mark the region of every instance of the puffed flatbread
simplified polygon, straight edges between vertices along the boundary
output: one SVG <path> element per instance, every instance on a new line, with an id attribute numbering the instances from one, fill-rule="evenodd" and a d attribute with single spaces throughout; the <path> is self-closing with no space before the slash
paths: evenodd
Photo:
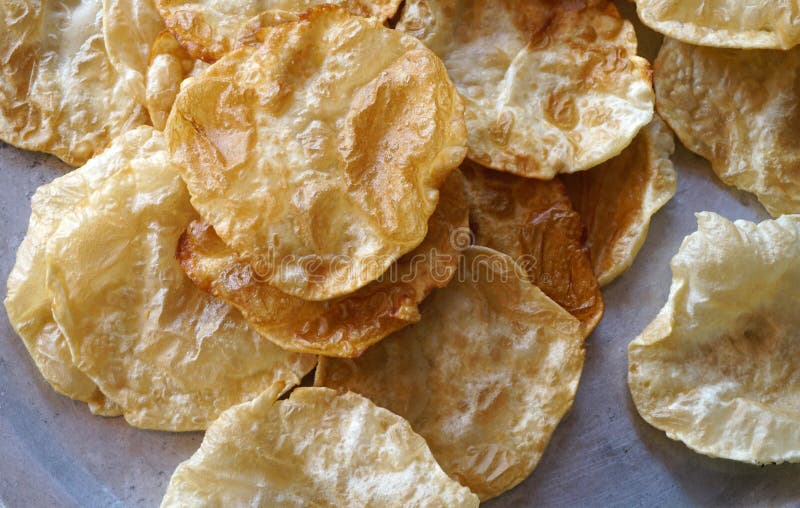
<path id="1" fill-rule="evenodd" d="M 276 400 L 281 390 L 277 388 L 266 391 L 254 400 L 229 409 L 209 428 L 199 450 L 189 459 L 178 466 L 171 479 L 161 507 L 217 506 L 279 506 L 478 507 L 478 498 L 445 474 L 436 462 L 422 437 L 413 432 L 407 421 L 354 393 L 337 395 L 334 391 L 322 388 L 297 388 L 287 400 Z"/>
<path id="2" fill-rule="evenodd" d="M 789 49 L 800 42 L 800 3 L 796 0 L 705 0 L 701 2 L 690 0 L 637 0 L 637 11 L 642 22 L 651 28 L 671 38 L 698 45 L 716 47 Z"/>
<path id="3" fill-rule="evenodd" d="M 447 287 L 434 292 L 423 305 L 422 320 L 377 344 L 358 359 L 346 360 L 323 358 L 317 370 L 315 384 L 343 391 L 355 391 L 408 420 L 414 430 L 424 437 L 444 471 L 477 494 L 483 500 L 496 496 L 523 481 L 537 465 L 555 428 L 572 403 L 581 373 L 584 356 L 582 324 L 527 280 L 523 269 L 508 256 L 484 247 L 466 248 L 462 270 Z"/>
<path id="4" fill-rule="evenodd" d="M 714 171 L 724 183 L 755 194 L 772 216 L 800 212 L 800 89 L 798 82 L 800 71 L 800 47 L 787 51 L 718 49 L 698 47 L 668 39 L 663 45 L 655 62 L 655 82 L 658 112 L 688 149 L 709 160 Z"/>
<path id="5" fill-rule="evenodd" d="M 198 217 L 190 205 L 188 193 L 177 171 L 170 163 L 163 138 L 158 149 L 145 158 L 136 159 L 105 179 L 105 183 L 64 217 L 46 245 L 47 286 L 53 299 L 53 315 L 65 338 L 76 366 L 121 408 L 127 421 L 137 427 L 174 431 L 203 430 L 229 406 L 251 399 L 276 382 L 294 385 L 317 364 L 314 356 L 285 352 L 254 332 L 236 309 L 196 288 L 181 269 L 174 253 L 180 236 L 189 224 Z"/>
<path id="6" fill-rule="evenodd" d="M 46 287 L 46 273 L 45 252 L 47 240 L 55 233 L 63 217 L 103 184 L 106 178 L 138 159 L 146 158 L 163 149 L 163 141 L 150 127 L 142 126 L 117 137 L 106 150 L 83 166 L 38 188 L 32 198 L 30 220 L 28 230 L 17 251 L 16 263 L 9 274 L 6 297 L 4 302 L 10 323 L 21 338 L 42 375 L 58 392 L 71 398 L 88 403 L 93 413 L 108 415 L 121 415 L 120 409 L 99 390 L 93 381 L 75 367 L 66 340 L 55 322 L 51 309 L 51 298 Z"/>
<path id="7" fill-rule="evenodd" d="M 476 243 L 499 251 L 510 256 L 525 269 L 530 280 L 548 296 L 580 320 L 588 337 L 601 318 L 605 309 L 598 282 L 593 270 L 590 254 L 585 242 L 585 230 L 580 216 L 573 208 L 564 186 L 560 181 L 531 179 L 490 170 L 471 162 L 465 162 L 461 167 L 465 177 L 471 227 Z"/>
<path id="8" fill-rule="evenodd" d="M 675 148 L 672 134 L 660 118 L 656 117 L 649 125 L 642 129 L 631 145 L 618 156 L 591 170 L 561 177 L 565 185 L 573 206 L 580 215 L 587 229 L 587 246 L 591 254 L 594 271 L 601 286 L 607 285 L 631 266 L 646 238 L 652 216 L 674 196 L 677 188 L 677 175 L 670 158 Z"/>
<path id="9" fill-rule="evenodd" d="M 711 456 L 758 464 L 800 461 L 800 332 L 800 215 L 789 215 L 755 224 L 747 221 L 731 222 L 709 211 L 698 214 L 698 231 L 686 237 L 671 263 L 673 278 L 668 301 L 653 322 L 630 344 L 628 382 L 637 409 L 645 420 L 696 451 Z"/>
<path id="10" fill-rule="evenodd" d="M 233 51 L 190 82 L 180 91 L 165 131 L 173 156 L 189 189 L 195 207 L 225 243 L 238 254 L 260 260 L 267 281 L 285 293 L 308 300 L 324 300 L 349 294 L 376 279 L 397 259 L 420 244 L 427 233 L 427 223 L 438 202 L 438 190 L 450 172 L 460 164 L 467 151 L 462 102 L 438 58 L 414 38 L 329 5 L 311 9 L 297 21 L 273 26 L 262 44 Z"/>
<path id="11" fill-rule="evenodd" d="M 231 50 L 235 48 L 242 33 L 251 30 L 247 25 L 261 15 L 274 11 L 278 13 L 299 14 L 311 7 L 326 3 L 339 5 L 355 15 L 370 17 L 381 23 L 393 16 L 402 0 L 262 0 L 258 1 L 238 0 L 225 1 L 213 0 L 156 0 L 160 11 L 168 27 L 176 36 L 192 57 L 211 62 L 215 61 Z"/>
<path id="12" fill-rule="evenodd" d="M 103 34 L 103 0 L 69 0 L 58 2 L 41 2 L 33 0 L 0 0 L 0 85 L 0 140 L 24 149 L 47 152 L 74 166 L 79 166 L 107 147 L 115 137 L 147 121 L 147 115 L 124 78 L 116 72 L 106 51 Z"/>
<path id="13" fill-rule="evenodd" d="M 419 304 L 434 288 L 446 286 L 456 272 L 461 249 L 465 247 L 462 236 L 468 237 L 468 212 L 460 172 L 454 170 L 442 188 L 439 203 L 428 224 L 428 233 L 422 244 L 401 258 L 377 280 L 351 294 L 327 301 L 313 302 L 290 296 L 266 283 L 260 275 L 259 266 L 251 260 L 237 255 L 224 245 L 210 226 L 201 222 L 194 222 L 180 239 L 177 255 L 184 270 L 197 286 L 238 308 L 253 327 L 262 335 L 287 350 L 341 357 L 359 356 L 370 346 L 395 331 L 420 319 Z"/>
<path id="14" fill-rule="evenodd" d="M 648 61 L 636 56 L 637 40 L 632 24 L 622 19 L 613 4 L 604 0 L 557 2 L 542 0 L 407 0 L 397 28 L 419 38 L 443 60 L 450 76 L 465 99 L 467 128 L 469 132 L 469 158 L 487 167 L 529 177 L 548 179 L 559 173 L 569 173 L 590 168 L 618 154 L 653 117 L 653 95 Z"/>

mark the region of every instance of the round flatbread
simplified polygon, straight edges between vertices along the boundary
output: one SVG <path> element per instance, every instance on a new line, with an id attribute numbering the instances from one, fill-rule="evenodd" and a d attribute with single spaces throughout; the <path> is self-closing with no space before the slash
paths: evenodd
<path id="1" fill-rule="evenodd" d="M 324 300 L 351 293 L 379 277 L 397 259 L 421 243 L 427 232 L 427 223 L 438 202 L 439 189 L 449 173 L 464 159 L 466 135 L 461 101 L 439 59 L 414 38 L 386 28 L 373 20 L 352 16 L 332 5 L 309 10 L 299 21 L 281 24 L 271 29 L 263 44 L 231 52 L 201 75 L 191 80 L 178 96 L 165 132 L 195 207 L 225 243 L 237 253 L 261 261 L 266 281 L 287 294 L 309 300 Z"/>
<path id="2" fill-rule="evenodd" d="M 422 437 L 413 432 L 408 422 L 355 393 L 337 395 L 334 391 L 322 388 L 297 388 L 287 400 L 276 400 L 281 390 L 267 391 L 254 400 L 229 409 L 208 430 L 199 450 L 189 459 L 178 466 L 169 483 L 161 507 L 226 506 L 285 506 L 478 507 L 478 498 L 445 474 L 436 462 Z"/>
<path id="3" fill-rule="evenodd" d="M 20 148 L 51 153 L 72 166 L 79 166 L 107 147 L 115 137 L 147 121 L 147 116 L 125 79 L 115 71 L 104 44 L 102 0 L 67 0 L 59 2 L 42 2 L 31 0 L 0 0 L 0 92 L 0 139 Z"/>
<path id="4" fill-rule="evenodd" d="M 756 224 L 745 221 L 731 222 L 713 213 L 698 213 L 698 231 L 686 237 L 671 263 L 673 276 L 669 299 L 656 318 L 629 346 L 629 386 L 638 411 L 645 420 L 696 451 L 707 455 L 758 464 L 800 461 L 800 314 L 796 311 L 800 305 L 800 215 L 790 215 Z"/>
<path id="5" fill-rule="evenodd" d="M 395 331 L 420 319 L 418 305 L 433 289 L 447 285 L 456 272 L 461 249 L 468 245 L 469 235 L 463 179 L 458 171 L 453 171 L 442 188 L 439 203 L 428 224 L 428 233 L 423 243 L 395 263 L 377 280 L 349 295 L 325 301 L 314 302 L 287 295 L 264 281 L 257 263 L 237 255 L 224 245 L 210 226 L 201 222 L 194 222 L 180 240 L 177 256 L 184 270 L 197 286 L 238 308 L 253 327 L 262 335 L 287 350 L 341 357 L 359 356 L 370 346 Z"/>
<path id="6" fill-rule="evenodd" d="M 107 415 L 121 415 L 120 409 L 105 397 L 92 380 L 75 367 L 66 340 L 55 322 L 51 309 L 52 301 L 46 287 L 46 268 L 45 257 L 46 243 L 55 232 L 63 218 L 93 192 L 103 185 L 106 178 L 138 159 L 148 158 L 154 153 L 163 150 L 163 141 L 150 127 L 142 126 L 117 137 L 106 150 L 83 166 L 38 188 L 32 198 L 30 219 L 28 230 L 17 251 L 16 263 L 9 274 L 5 304 L 10 323 L 22 340 L 44 378 L 60 393 L 74 399 L 87 402 L 93 413 Z"/>
<path id="7" fill-rule="evenodd" d="M 714 171 L 724 183 L 755 194 L 772 216 L 800 212 L 800 80 L 800 47 L 787 51 L 718 49 L 698 47 L 668 39 L 662 46 L 655 64 L 654 78 L 657 96 L 658 112 L 688 149 L 709 160 Z"/>
<path id="8" fill-rule="evenodd" d="M 237 310 L 196 288 L 182 271 L 174 253 L 181 234 L 197 215 L 189 203 L 188 191 L 169 159 L 163 139 L 159 150 L 133 161 L 107 178 L 104 184 L 65 217 L 46 245 L 47 285 L 53 299 L 53 314 L 66 339 L 75 364 L 121 407 L 127 421 L 137 427 L 177 431 L 205 429 L 225 408 L 253 398 L 274 383 L 296 384 L 316 365 L 315 357 L 282 351 L 250 328 Z"/>
<path id="9" fill-rule="evenodd" d="M 618 156 L 591 170 L 561 177 L 565 185 L 573 206 L 580 215 L 587 229 L 586 244 L 591 254 L 594 271 L 601 286 L 607 285 L 631 266 L 646 238 L 652 216 L 674 196 L 677 188 L 677 175 L 670 158 L 675 148 L 672 134 L 660 118 L 656 117 L 649 125 L 642 129 L 631 145 Z"/>
<path id="10" fill-rule="evenodd" d="M 170 30 L 193 57 L 212 62 L 220 58 L 236 46 L 241 34 L 249 30 L 248 24 L 255 18 L 271 11 L 290 14 L 301 13 L 310 7 L 326 3 L 339 5 L 355 15 L 370 17 L 381 23 L 393 16 L 402 0 L 235 0 L 222 2 L 218 0 L 156 0 L 165 22 Z"/>
<path id="11" fill-rule="evenodd" d="M 689 0 L 636 0 L 638 14 L 643 23 L 655 30 L 671 38 L 698 45 L 716 47 L 789 49 L 800 42 L 800 3 L 796 0 L 707 0 L 700 2 Z"/>
<path id="12" fill-rule="evenodd" d="M 465 250 L 464 262 L 456 278 L 445 288 L 435 291 L 423 305 L 421 321 L 396 333 L 367 351 L 361 358 L 351 360 L 321 359 L 314 384 L 362 394 L 377 404 L 407 419 L 414 430 L 424 437 L 444 471 L 477 494 L 483 500 L 496 496 L 523 481 L 537 465 L 555 428 L 572 403 L 581 373 L 584 356 L 584 337 L 580 322 L 528 281 L 522 268 L 508 256 L 484 247 L 471 247 Z"/>
<path id="13" fill-rule="evenodd" d="M 407 0 L 397 28 L 419 38 L 443 60 L 451 78 L 465 99 L 467 128 L 469 132 L 469 158 L 487 167 L 529 177 L 549 179 L 558 173 L 569 173 L 590 168 L 618 154 L 653 117 L 653 98 L 648 61 L 636 56 L 637 42 L 632 24 L 622 19 L 613 4 L 604 0 L 568 2 L 502 0 Z"/>
<path id="14" fill-rule="evenodd" d="M 564 185 L 558 180 L 546 181 L 526 178 L 490 170 L 471 162 L 461 165 L 466 184 L 470 226 L 475 236 L 475 243 L 497 250 L 510 256 L 526 270 L 529 280 L 583 323 L 587 337 L 602 318 L 604 305 L 600 287 L 593 271 L 590 254 L 585 241 L 585 230 L 580 216 L 572 207 Z"/>

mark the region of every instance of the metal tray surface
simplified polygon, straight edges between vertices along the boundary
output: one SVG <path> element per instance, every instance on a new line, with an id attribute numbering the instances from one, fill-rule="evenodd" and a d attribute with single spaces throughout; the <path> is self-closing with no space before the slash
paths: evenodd
<path id="1" fill-rule="evenodd" d="M 587 343 L 587 359 L 574 407 L 559 426 L 539 466 L 523 484 L 485 505 L 492 508 L 532 506 L 800 506 L 800 464 L 758 467 L 698 455 L 641 420 L 634 407 L 626 385 L 627 345 L 651 321 L 666 300 L 671 279 L 669 261 L 685 236 L 696 229 L 694 213 L 708 209 L 731 219 L 763 220 L 770 217 L 752 196 L 722 185 L 711 171 L 708 163 L 679 146 L 673 158 L 679 174 L 678 195 L 655 216 L 646 242 L 632 268 L 604 290 L 606 309 L 604 318 Z M 175 466 L 198 449 L 202 433 L 172 433 L 138 430 L 126 424 L 122 418 L 93 417 L 85 405 L 60 396 L 42 379 L 10 325 L 4 312 L 0 312 L 0 507 L 88 506 L 153 507 L 159 504 Z M 6 280 L 28 223 L 31 197 L 36 187 L 62 174 L 69 168 L 52 157 L 22 151 L 0 143 L 0 274 L 3 299 Z M 652 60 L 660 43 L 660 38 L 637 23 L 642 54 Z M 619 1 L 619 8 L 628 19 L 636 18 L 632 3 Z"/>

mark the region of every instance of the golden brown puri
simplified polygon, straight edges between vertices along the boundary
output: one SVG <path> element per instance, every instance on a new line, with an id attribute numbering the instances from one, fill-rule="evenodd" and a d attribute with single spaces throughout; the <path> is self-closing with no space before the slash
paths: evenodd
<path id="1" fill-rule="evenodd" d="M 378 280 L 349 295 L 325 301 L 310 301 L 287 295 L 266 282 L 261 275 L 258 260 L 238 255 L 222 242 L 211 227 L 201 221 L 193 222 L 181 239 L 177 255 L 185 272 L 198 287 L 237 307 L 253 327 L 265 337 L 286 349 L 332 356 L 352 357 L 360 355 L 370 346 L 391 333 L 420 319 L 418 305 L 435 288 L 445 286 L 455 274 L 462 246 L 457 240 L 468 231 L 467 206 L 464 198 L 463 179 L 458 171 L 453 171 L 442 188 L 439 203 L 428 224 L 428 234 L 422 244 L 401 258 Z"/>
<path id="2" fill-rule="evenodd" d="M 398 258 L 417 247 L 427 235 L 427 223 L 439 199 L 438 189 L 467 153 L 462 103 L 440 60 L 416 39 L 331 6 L 312 8 L 297 21 L 275 25 L 261 45 L 235 50 L 190 81 L 179 94 L 165 131 L 171 150 L 192 197 L 192 204 L 226 244 L 238 253 L 264 260 L 264 278 L 283 292 L 307 300 L 324 300 L 348 294 L 374 281 Z M 358 72 L 352 72 L 353 61 L 359 61 Z"/>
<path id="3" fill-rule="evenodd" d="M 193 58 L 201 59 L 208 62 L 214 62 L 236 47 L 241 38 L 242 34 L 253 30 L 252 23 L 259 19 L 272 18 L 289 14 L 300 14 L 311 7 L 326 3 L 338 5 L 354 15 L 371 18 L 381 23 L 395 15 L 401 0 L 264 0 L 257 2 L 248 2 L 240 0 L 221 2 L 214 0 L 156 0 L 156 3 L 167 26 Z"/>
<path id="4" fill-rule="evenodd" d="M 561 176 L 575 210 L 579 213 L 587 229 L 587 246 L 591 254 L 594 271 L 601 286 L 605 286 L 631 266 L 646 238 L 652 216 L 675 195 L 677 183 L 677 174 L 669 158 L 675 148 L 672 134 L 660 118 L 656 117 L 649 125 L 643 128 L 631 144 L 618 156 L 588 171 Z"/>
<path id="5" fill-rule="evenodd" d="M 514 258 L 526 271 L 531 281 L 549 297 L 583 322 L 587 337 L 601 318 L 604 308 L 600 287 L 593 271 L 590 254 L 586 246 L 585 230 L 580 216 L 573 208 L 563 184 L 557 180 L 546 181 L 526 178 L 490 170 L 471 162 L 465 162 L 462 166 L 470 211 L 470 226 L 474 233 L 476 243 L 500 251 Z"/>

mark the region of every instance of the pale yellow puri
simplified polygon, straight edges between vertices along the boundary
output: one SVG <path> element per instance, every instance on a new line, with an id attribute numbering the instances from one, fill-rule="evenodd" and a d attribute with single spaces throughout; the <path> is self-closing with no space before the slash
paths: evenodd
<path id="1" fill-rule="evenodd" d="M 800 312 L 800 215 L 788 215 L 756 224 L 746 221 L 733 222 L 710 212 L 698 213 L 698 231 L 686 237 L 671 263 L 673 279 L 668 300 L 653 322 L 629 346 L 629 386 L 636 407 L 645 420 L 696 451 L 711 456 L 758 464 L 800 462 Z"/>
<path id="2" fill-rule="evenodd" d="M 134 161 L 107 177 L 102 185 L 65 216 L 46 244 L 47 286 L 53 300 L 53 315 L 65 338 L 76 367 L 93 380 L 108 397 L 119 405 L 128 423 L 145 428 L 175 431 L 203 430 L 228 407 L 250 399 L 278 381 L 292 387 L 317 364 L 315 356 L 285 352 L 252 330 L 236 309 L 196 288 L 183 272 L 174 254 L 179 237 L 198 213 L 190 206 L 188 191 L 171 162 L 160 131 L 152 135 L 160 139 L 160 148 Z"/>
<path id="3" fill-rule="evenodd" d="M 87 402 L 94 413 L 120 415 L 120 409 L 107 399 L 94 383 L 74 365 L 66 340 L 55 322 L 51 309 L 52 302 L 45 283 L 46 270 L 45 251 L 47 241 L 56 231 L 63 217 L 101 186 L 108 177 L 139 159 L 147 158 L 163 149 L 163 140 L 150 127 L 142 126 L 117 137 L 104 152 L 81 167 L 38 188 L 32 199 L 30 220 L 27 232 L 18 249 L 15 265 L 9 274 L 5 304 L 10 323 L 21 338 L 43 376 L 58 392 L 77 400 Z"/>
<path id="4" fill-rule="evenodd" d="M 658 112 L 688 149 L 709 160 L 713 170 L 724 183 L 755 194 L 772 216 L 800 212 L 800 79 L 800 46 L 789 51 L 769 50 L 742 50 L 698 47 L 672 40 L 665 40 L 656 60 L 654 77 Z"/>
<path id="5" fill-rule="evenodd" d="M 558 2 L 542 0 L 406 0 L 397 28 L 417 37 L 442 58 L 450 76 L 465 99 L 467 128 L 469 132 L 469 158 L 487 167 L 529 177 L 549 179 L 559 173 L 570 173 L 591 168 L 620 153 L 653 116 L 653 96 L 649 63 L 636 55 L 637 41 L 632 24 L 621 18 L 614 4 L 605 0 Z"/>
<path id="6" fill-rule="evenodd" d="M 316 374 L 315 385 L 357 392 L 408 420 L 414 430 L 424 437 L 445 472 L 475 492 L 483 501 L 496 496 L 522 482 L 536 467 L 556 426 L 572 405 L 584 361 L 582 323 L 528 281 L 525 270 L 507 255 L 484 247 L 466 248 L 461 270 L 446 288 L 435 291 L 422 306 L 422 320 L 383 340 L 356 360 L 322 359 Z"/>
<path id="7" fill-rule="evenodd" d="M 698 45 L 711 47 L 788 49 L 800 43 L 800 0 L 705 0 L 701 2 L 694 0 L 636 0 L 638 14 L 643 23 L 655 30 L 671 38 Z"/>
<path id="8" fill-rule="evenodd" d="M 0 134 L 0 140 L 24 149 L 51 153 L 72 166 L 80 166 L 107 147 L 115 137 L 147 121 L 147 115 L 125 77 L 119 73 L 107 52 L 103 31 L 104 13 L 102 0 L 72 0 L 45 2 L 34 0 L 0 0 Z"/>
<path id="9" fill-rule="evenodd" d="M 275 386 L 251 401 L 228 409 L 208 430 L 199 450 L 190 458 L 178 466 L 169 483 L 162 507 L 228 506 L 325 507 L 478 507 L 478 497 L 445 474 L 435 460 L 423 438 L 416 434 L 405 420 L 355 393 L 337 395 L 335 391 L 323 388 L 298 388 L 286 400 L 276 400 L 284 387 Z"/>
<path id="10" fill-rule="evenodd" d="M 169 31 L 165 30 L 158 35 L 151 48 L 146 72 L 145 89 L 145 102 L 152 124 L 156 129 L 161 130 L 165 128 L 167 120 L 179 91 L 189 77 L 202 73 L 209 66 L 203 61 L 192 58 Z"/>
<path id="11" fill-rule="evenodd" d="M 112 66 L 125 82 L 135 98 L 142 106 L 146 106 L 146 87 L 147 71 L 152 50 L 160 33 L 166 28 L 153 0 L 103 0 L 103 30 L 105 46 Z"/>

